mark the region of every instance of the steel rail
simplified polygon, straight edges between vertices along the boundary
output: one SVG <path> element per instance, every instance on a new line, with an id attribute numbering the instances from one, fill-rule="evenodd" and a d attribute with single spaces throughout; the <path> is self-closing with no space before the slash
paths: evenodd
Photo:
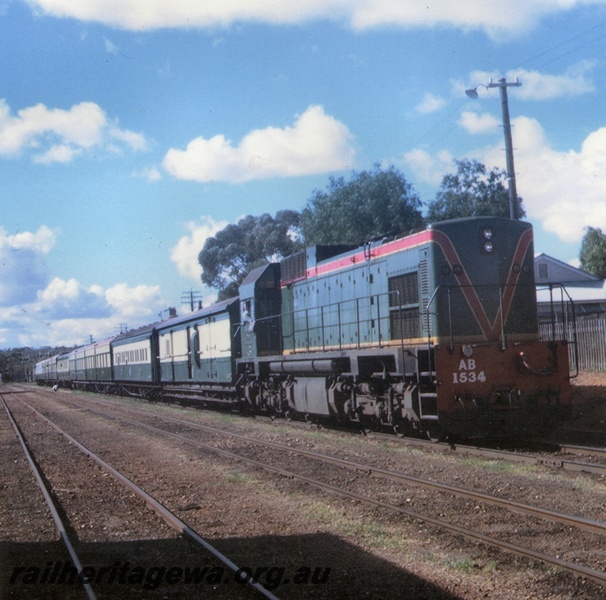
<path id="1" fill-rule="evenodd" d="M 8 418 L 12 426 L 36 481 L 42 493 L 56 526 L 61 539 L 66 547 L 79 578 L 90 600 L 96 600 L 96 596 L 90 583 L 83 581 L 81 577 L 83 570 L 83 566 L 68 535 L 65 525 L 58 511 L 56 504 L 51 496 L 43 477 L 40 469 L 36 463 L 27 445 L 27 443 L 6 402 L 2 394 L 0 397 Z"/>
<path id="2" fill-rule="evenodd" d="M 199 545 L 203 547 L 226 566 L 235 574 L 239 573 L 241 569 L 236 564 L 206 541 L 194 530 L 167 508 L 131 480 L 77 440 L 23 399 L 18 399 L 40 418 L 52 427 L 85 454 L 96 462 L 111 475 L 144 500 L 149 508 L 153 510 L 160 516 L 172 527 L 183 534 L 187 535 Z M 255 589 L 263 596 L 269 600 L 277 600 L 279 598 L 253 579 L 245 582 Z"/>
<path id="3" fill-rule="evenodd" d="M 416 477 L 399 472 L 371 466 L 303 449 L 293 447 L 265 440 L 261 440 L 232 432 L 165 415 L 152 415 L 147 411 L 130 407 L 126 410 L 132 410 L 140 414 L 201 430 L 228 436 L 235 439 L 301 455 L 311 459 L 366 473 L 373 476 L 453 494 L 461 497 L 480 501 L 521 514 L 524 514 L 575 527 L 597 534 L 606 535 L 606 523 L 537 507 L 516 501 L 501 498 L 487 494 Z M 179 439 L 189 441 L 188 438 L 136 421 L 112 415 L 112 418 L 118 418 L 136 425 L 153 428 L 153 430 L 163 432 L 169 435 L 177 435 Z"/>
<path id="4" fill-rule="evenodd" d="M 458 444 L 450 445 L 441 442 L 437 443 L 419 439 L 394 437 L 393 435 L 373 432 L 373 436 L 388 439 L 395 442 L 410 445 L 416 445 L 429 448 L 446 448 L 472 455 L 497 460 L 505 460 L 522 463 L 547 466 L 571 471 L 592 473 L 600 475 L 606 475 L 606 465 L 592 463 L 578 462 L 559 457 L 541 456 L 537 457 L 529 454 L 518 452 Z M 559 446 L 560 451 L 578 454 L 606 454 L 606 449 L 594 448 L 585 448 L 578 446 L 566 446 Z"/>
<path id="5" fill-rule="evenodd" d="M 565 444 L 559 444 L 560 451 L 583 455 L 584 454 L 595 454 L 601 456 L 606 457 L 606 448 L 602 447 L 593 447 L 577 445 Z"/>
<path id="6" fill-rule="evenodd" d="M 300 474 L 200 442 L 132 419 L 111 415 L 111 418 L 117 418 L 149 430 L 192 445 L 230 460 L 237 460 L 291 479 L 295 479 L 328 493 L 344 498 L 356 500 L 370 505 L 396 512 L 465 537 L 477 542 L 481 542 L 490 546 L 505 550 L 523 557 L 561 568 L 578 576 L 585 577 L 602 585 L 606 586 L 606 573 L 568 561 L 508 542 L 494 538 L 458 525 L 418 513 L 406 508 L 349 491 L 343 489 Z M 173 418 L 169 419 L 188 425 L 193 425 L 189 422 Z M 237 434 L 232 434 L 236 437 L 253 440 Z M 281 447 L 290 451 L 297 451 L 290 447 Z M 214 430 L 220 433 L 226 433 L 222 430 Z M 259 444 L 266 444 L 262 441 L 255 441 Z M 200 428 L 213 429 L 201 425 Z M 362 466 L 364 470 L 369 471 L 367 467 Z M 138 412 L 147 412 L 134 409 Z"/>

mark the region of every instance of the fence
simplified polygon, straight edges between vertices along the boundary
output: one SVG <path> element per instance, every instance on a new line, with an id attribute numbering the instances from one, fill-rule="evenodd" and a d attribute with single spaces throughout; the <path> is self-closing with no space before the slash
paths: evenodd
<path id="1" fill-rule="evenodd" d="M 597 371 L 606 371 L 606 319 L 588 319 L 576 321 L 576 332 L 578 363 L 578 370 Z M 556 339 L 562 339 L 575 340 L 575 333 L 572 324 L 568 325 L 565 336 L 562 335 L 562 323 L 557 323 L 556 328 Z M 541 339 L 552 339 L 553 332 L 551 324 L 544 324 L 540 326 L 539 332 Z M 575 361 L 575 354 L 573 344 L 570 344 L 569 353 L 571 369 L 576 368 Z"/>

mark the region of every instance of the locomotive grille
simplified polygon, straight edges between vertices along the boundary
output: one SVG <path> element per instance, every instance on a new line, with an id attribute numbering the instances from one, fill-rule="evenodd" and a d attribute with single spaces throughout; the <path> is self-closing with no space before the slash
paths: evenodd
<path id="1" fill-rule="evenodd" d="M 305 278 L 307 270 L 307 264 L 306 251 L 302 251 L 298 253 L 288 257 L 281 261 L 281 284 L 284 285 Z"/>
<path id="2" fill-rule="evenodd" d="M 395 277 L 389 278 L 388 283 L 389 295 L 391 339 L 410 339 L 419 337 L 420 333 L 419 308 L 419 279 L 417 271 Z"/>
<path id="3" fill-rule="evenodd" d="M 419 277 L 421 292 L 421 300 L 424 311 L 427 307 L 427 304 L 429 300 L 430 293 L 430 289 L 428 267 L 428 262 L 425 258 L 419 261 Z"/>
<path id="4" fill-rule="evenodd" d="M 418 281 L 418 277 L 416 272 L 390 278 L 389 277 L 390 307 L 395 307 L 413 304 L 418 304 L 419 300 Z"/>

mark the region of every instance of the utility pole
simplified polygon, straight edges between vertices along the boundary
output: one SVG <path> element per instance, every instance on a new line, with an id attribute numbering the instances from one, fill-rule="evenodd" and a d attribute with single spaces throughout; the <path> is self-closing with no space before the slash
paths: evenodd
<path id="1" fill-rule="evenodd" d="M 181 302 L 184 303 L 189 302 L 191 311 L 193 313 L 195 309 L 194 304 L 196 301 L 198 305 L 198 309 L 202 309 L 202 294 L 199 292 L 194 292 L 192 289 L 188 292 L 182 292 Z"/>
<path id="2" fill-rule="evenodd" d="M 514 82 L 507 83 L 506 78 L 502 78 L 497 82 L 490 81 L 487 85 L 480 84 L 474 88 L 465 91 L 466 95 L 473 99 L 478 99 L 477 88 L 480 87 L 493 88 L 498 87 L 500 90 L 502 113 L 502 117 L 504 132 L 507 172 L 510 216 L 511 219 L 518 219 L 517 200 L 517 194 L 514 162 L 512 138 L 507 91 L 507 87 L 518 87 L 523 84 L 516 79 Z"/>

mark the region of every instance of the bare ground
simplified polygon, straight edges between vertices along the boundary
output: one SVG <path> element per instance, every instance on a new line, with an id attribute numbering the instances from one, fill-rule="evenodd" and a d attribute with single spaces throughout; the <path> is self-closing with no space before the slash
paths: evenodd
<path id="1" fill-rule="evenodd" d="M 46 391 L 36 402 L 46 412 L 159 499 L 238 564 L 257 572 L 279 598 L 488 598 L 507 599 L 532 598 L 603 598 L 605 590 L 591 583 L 468 541 L 412 519 L 365 507 L 317 491 L 302 484 L 222 459 L 150 433 L 114 423 L 74 406 L 79 394 Z M 138 500 L 15 402 L 10 402 L 69 522 L 87 566 L 107 571 L 95 589 L 100 598 L 227 598 L 256 597 L 226 574 L 194 584 L 183 583 L 185 569 L 207 568 L 207 573 L 220 573 L 219 564 L 169 529 Z M 535 498 L 564 511 L 576 509 L 591 518 L 606 521 L 606 485 L 599 477 L 537 470 L 501 470 L 488 465 L 463 464 L 450 456 L 404 451 L 384 442 L 344 434 L 291 429 L 278 423 L 271 424 L 187 410 L 185 418 L 311 448 L 464 485 L 501 489 L 523 500 Z M 0 417 L 0 598 L 84 598 L 78 585 L 51 583 L 53 567 L 69 562 L 2 410 Z M 582 374 L 574 385 L 578 408 L 574 426 L 600 432 L 606 412 L 606 374 Z M 425 506 L 434 500 L 410 490 L 385 492 L 400 495 L 402 504 Z M 562 553 L 572 557 L 589 552 L 575 536 L 562 546 Z M 453 503 L 440 511 L 472 514 L 476 508 Z M 157 407 L 159 411 L 182 414 L 182 409 Z M 349 484 L 335 469 L 334 483 Z M 168 581 L 171 568 L 175 583 Z M 252 454 L 252 447 L 239 449 Z"/>

